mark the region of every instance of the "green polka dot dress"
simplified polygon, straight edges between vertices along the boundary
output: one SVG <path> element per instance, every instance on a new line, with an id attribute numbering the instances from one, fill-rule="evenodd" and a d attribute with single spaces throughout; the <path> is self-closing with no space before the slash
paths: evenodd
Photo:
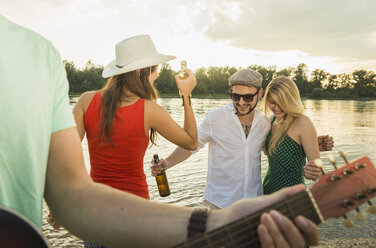
<path id="1" fill-rule="evenodd" d="M 270 140 L 272 136 L 272 130 L 270 130 L 265 143 L 265 148 L 268 159 L 269 166 L 263 183 L 264 194 L 270 194 L 283 188 L 299 184 L 305 183 L 304 178 L 303 172 L 303 168 L 306 162 L 306 156 L 303 147 L 290 137 L 286 134 L 282 141 L 277 148 L 274 154 L 267 153 Z M 272 123 L 273 124 L 275 117 Z"/>

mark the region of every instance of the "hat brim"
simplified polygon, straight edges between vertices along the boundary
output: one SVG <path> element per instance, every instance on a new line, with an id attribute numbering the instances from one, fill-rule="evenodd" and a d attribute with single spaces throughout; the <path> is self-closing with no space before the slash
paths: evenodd
<path id="1" fill-rule="evenodd" d="M 159 54 L 155 55 L 157 56 L 137 60 L 126 65 L 121 68 L 117 67 L 116 64 L 116 60 L 111 61 L 104 69 L 101 75 L 105 78 L 112 76 L 121 74 L 143 68 L 161 64 L 174 59 L 176 58 L 175 56 Z"/>

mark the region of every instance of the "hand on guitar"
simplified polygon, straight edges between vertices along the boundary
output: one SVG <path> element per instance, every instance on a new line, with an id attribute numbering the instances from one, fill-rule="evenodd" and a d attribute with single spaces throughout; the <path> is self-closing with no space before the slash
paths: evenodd
<path id="1" fill-rule="evenodd" d="M 294 223 L 284 216 L 272 209 L 270 212 L 263 213 L 259 219 L 260 223 L 258 226 L 257 231 L 262 247 L 268 248 L 279 247 L 303 247 L 306 245 L 319 245 L 319 232 L 317 226 L 311 221 L 305 217 L 299 216 L 295 218 Z M 305 189 L 304 185 L 299 185 L 281 190 L 273 194 L 251 199 L 245 199 L 237 202 L 227 209 L 228 221 L 231 222 L 264 208 L 271 204 L 279 202 L 292 195 Z"/>
<path id="2" fill-rule="evenodd" d="M 278 212 L 273 210 L 268 213 L 264 213 L 261 217 L 261 222 L 257 230 L 262 247 L 266 248 L 281 247 L 303 247 L 308 244 L 311 245 L 318 245 L 319 241 L 319 235 L 318 230 L 315 224 L 311 221 L 301 216 L 295 217 L 295 225 L 287 218 Z"/>

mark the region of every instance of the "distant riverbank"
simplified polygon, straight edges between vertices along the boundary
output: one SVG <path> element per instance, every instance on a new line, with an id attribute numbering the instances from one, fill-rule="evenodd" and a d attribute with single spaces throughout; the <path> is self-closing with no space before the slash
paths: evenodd
<path id="1" fill-rule="evenodd" d="M 352 97 L 351 96 L 347 97 L 339 96 L 331 96 L 313 97 L 312 94 L 308 94 L 300 96 L 302 99 L 321 100 L 349 100 L 370 101 L 376 101 L 376 95 L 374 98 L 366 97 L 360 97 L 356 96 Z M 203 99 L 230 99 L 229 94 L 192 94 L 192 98 Z M 171 93 L 160 93 L 159 96 L 161 98 L 180 98 L 179 94 Z M 72 97 L 78 97 L 84 92 L 71 92 L 68 94 Z"/>

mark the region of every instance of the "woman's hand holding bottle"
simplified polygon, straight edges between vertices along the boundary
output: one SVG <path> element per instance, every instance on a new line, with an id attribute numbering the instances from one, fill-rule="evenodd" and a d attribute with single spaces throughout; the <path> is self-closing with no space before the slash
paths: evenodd
<path id="1" fill-rule="evenodd" d="M 185 73 L 189 76 L 185 78 L 180 78 L 179 75 L 176 75 L 175 78 L 180 94 L 184 96 L 190 96 L 192 91 L 196 85 L 197 84 L 196 80 L 195 75 L 190 69 L 187 69 Z"/>

